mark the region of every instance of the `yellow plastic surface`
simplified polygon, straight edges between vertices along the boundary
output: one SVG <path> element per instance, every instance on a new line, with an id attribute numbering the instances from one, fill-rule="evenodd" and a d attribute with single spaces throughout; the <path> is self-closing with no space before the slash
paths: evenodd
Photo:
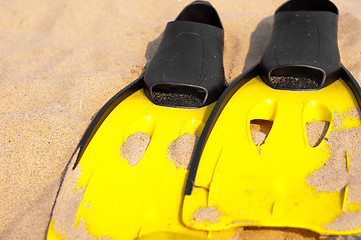
<path id="1" fill-rule="evenodd" d="M 181 205 L 183 200 L 184 186 L 188 171 L 181 166 L 179 167 L 167 157 L 168 145 L 179 137 L 187 133 L 200 135 L 206 120 L 214 104 L 198 109 L 175 108 L 158 106 L 151 103 L 144 94 L 143 90 L 139 90 L 120 103 L 110 114 L 102 124 L 89 144 L 80 160 L 81 174 L 78 181 L 78 185 L 86 189 L 79 207 L 74 228 L 76 228 L 79 221 L 84 221 L 86 229 L 95 237 L 105 236 L 116 239 L 132 239 L 156 232 L 170 232 L 170 237 L 179 233 L 195 237 L 189 239 L 199 239 L 195 236 L 206 237 L 208 233 L 201 231 L 195 231 L 185 227 L 181 222 Z M 145 153 L 136 166 L 129 165 L 128 160 L 121 157 L 121 147 L 128 136 L 136 132 L 146 132 L 150 134 L 151 140 Z M 48 239 L 62 239 L 54 232 L 53 221 L 49 228 Z M 66 233 L 57 233 L 61 235 L 66 237 Z M 171 237 L 163 239 L 180 239 Z"/>
<path id="2" fill-rule="evenodd" d="M 48 228 L 47 235 L 47 239 L 56 240 L 63 240 L 66 238 L 63 235 L 63 234 L 56 232 L 54 228 L 54 222 L 55 221 L 51 220 Z"/>
<path id="3" fill-rule="evenodd" d="M 339 231 L 327 229 L 324 224 L 331 222 L 345 211 L 361 211 L 361 205 L 347 202 L 347 186 L 340 192 L 327 192 L 318 190 L 311 186 L 306 180 L 310 174 L 327 162 L 330 152 L 324 138 L 318 146 L 312 148 L 308 142 L 306 132 L 306 123 L 314 120 L 331 122 L 325 137 L 332 131 L 335 112 L 345 113 L 352 108 L 359 108 L 351 91 L 343 81 L 339 80 L 320 90 L 314 91 L 295 91 L 275 90 L 266 85 L 259 77 L 255 77 L 237 90 L 223 110 L 213 128 L 205 146 L 196 177 L 192 194 L 185 196 L 183 208 L 183 221 L 189 227 L 200 230 L 215 231 L 241 226 L 262 226 L 303 228 L 326 234 L 352 234 L 360 232 L 361 228 Z M 250 130 L 250 120 L 260 119 L 273 121 L 273 125 L 263 145 L 256 146 L 253 142 Z M 221 212 L 214 220 L 195 219 L 194 214 L 198 209 L 208 206 L 214 207 Z M 361 126 L 360 119 L 347 119 L 347 128 Z"/>

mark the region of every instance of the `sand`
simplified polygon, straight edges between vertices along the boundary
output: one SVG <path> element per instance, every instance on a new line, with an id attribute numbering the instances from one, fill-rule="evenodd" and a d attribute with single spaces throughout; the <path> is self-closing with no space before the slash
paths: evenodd
<path id="1" fill-rule="evenodd" d="M 342 128 L 341 124 L 343 120 L 353 117 L 359 118 L 360 109 L 351 109 L 346 114 L 336 113 L 334 121 L 335 123 L 334 127 L 327 138 L 326 143 L 330 151 L 330 157 L 323 167 L 319 168 L 310 175 L 307 180 L 312 186 L 321 191 L 336 192 L 348 191 L 347 204 L 352 203 L 361 204 L 361 131 L 361 127 L 355 127 L 350 129 Z M 347 211 L 347 209 L 343 214 L 339 216 L 333 221 L 325 225 L 326 229 L 337 230 L 352 230 L 358 228 L 361 224 L 361 211 Z M 308 125 L 310 132 L 321 132 L 318 130 L 321 126 L 319 121 L 313 121 Z"/>
<path id="2" fill-rule="evenodd" d="M 279 76 L 275 75 L 277 76 L 272 76 L 270 77 L 270 81 L 273 87 L 279 89 L 316 89 L 320 88 L 320 83 L 316 81 L 309 77 L 288 75 Z"/>
<path id="3" fill-rule="evenodd" d="M 176 164 L 178 169 L 179 168 L 181 164 L 182 165 L 184 169 L 188 169 L 194 150 L 200 136 L 187 133 L 183 135 L 174 140 L 168 147 L 168 158 Z"/>
<path id="4" fill-rule="evenodd" d="M 311 147 L 317 147 L 323 139 L 329 127 L 329 122 L 325 121 L 311 121 L 313 122 L 306 123 L 306 130 L 307 138 L 308 142 Z"/>
<path id="5" fill-rule="evenodd" d="M 144 154 L 149 144 L 150 140 L 150 136 L 148 133 L 142 132 L 136 132 L 131 135 L 125 140 L 124 144 L 121 148 L 121 156 L 126 158 L 129 164 L 133 166 L 136 165 Z"/>
<path id="6" fill-rule="evenodd" d="M 78 224 L 77 222 L 78 227 L 74 228 L 78 206 L 81 204 L 82 198 L 86 189 L 85 187 L 81 188 L 77 184 L 79 176 L 81 175 L 81 166 L 72 171 L 67 171 L 64 176 L 64 180 L 61 189 L 57 198 L 57 202 L 55 206 L 52 214 L 52 218 L 54 221 L 54 228 L 56 232 L 71 239 L 83 239 L 87 238 L 91 239 L 92 235 L 86 231 L 85 224 L 81 219 Z M 74 165 L 78 156 L 79 151 L 77 151 L 72 158 L 69 165 L 66 167 L 70 168 Z"/>
<path id="7" fill-rule="evenodd" d="M 0 9 L 0 97 L 0 134 L 1 138 L 0 165 L 0 239 L 43 239 L 62 173 L 92 117 L 108 99 L 140 75 L 144 65 L 153 55 L 162 32 L 167 22 L 175 18 L 181 9 L 191 1 L 180 0 L 119 1 L 97 0 L 85 3 L 78 0 L 15 0 L 2 2 Z M 267 43 L 271 29 L 273 13 L 283 0 L 228 1 L 212 0 L 221 17 L 225 31 L 224 66 L 227 80 L 231 81 L 237 76 L 257 63 Z M 361 80 L 361 18 L 359 11 L 361 4 L 360 0 L 334 0 L 340 11 L 339 26 L 339 44 L 342 62 L 359 81 Z M 278 238 L 272 238 L 274 232 L 262 229 L 245 231 L 242 239 L 310 239 L 315 237 L 296 232 L 278 231 Z"/>
<path id="8" fill-rule="evenodd" d="M 263 144 L 264 144 L 265 141 L 272 127 L 273 123 L 273 121 L 263 120 L 259 119 L 255 119 L 250 121 L 250 130 L 252 138 L 253 141 L 255 145 L 259 146 Z"/>
<path id="9" fill-rule="evenodd" d="M 193 215 L 194 220 L 197 221 L 202 221 L 215 222 L 219 222 L 219 221 L 218 217 L 223 215 L 223 213 L 216 208 L 211 206 L 206 206 L 208 207 L 205 207 L 197 209 Z"/>

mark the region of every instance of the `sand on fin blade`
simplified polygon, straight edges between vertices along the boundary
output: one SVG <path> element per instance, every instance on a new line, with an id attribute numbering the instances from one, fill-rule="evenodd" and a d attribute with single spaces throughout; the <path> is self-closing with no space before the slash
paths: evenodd
<path id="1" fill-rule="evenodd" d="M 342 213 L 342 215 L 338 216 L 335 220 L 324 225 L 325 228 L 332 230 L 342 231 L 353 230 L 359 228 L 361 225 L 361 211 L 354 211 L 356 212 L 351 211 L 347 211 Z"/>
<path id="2" fill-rule="evenodd" d="M 323 139 L 329 127 L 329 122 L 325 121 L 317 121 L 316 120 L 306 123 L 306 133 L 308 142 L 311 147 L 315 147 L 319 145 Z"/>
<path id="3" fill-rule="evenodd" d="M 332 130 L 327 138 L 326 144 L 330 151 L 330 156 L 324 166 L 311 173 L 307 180 L 312 186 L 322 191 L 337 192 L 341 191 L 348 183 L 349 187 L 349 195 L 348 202 L 352 202 L 361 203 L 361 195 L 358 193 L 361 192 L 361 167 L 361 127 L 355 127 L 350 129 L 346 128 L 339 129 L 337 128 Z M 335 117 L 334 122 L 338 122 L 339 126 L 341 122 L 350 115 L 353 116 L 358 116 L 359 109 L 351 109 L 345 114 L 335 113 Z M 346 151 L 348 152 L 350 169 L 347 173 Z"/>
<path id="4" fill-rule="evenodd" d="M 202 207 L 196 210 L 194 214 L 193 215 L 194 220 L 197 221 L 201 221 L 205 220 L 211 222 L 219 222 L 219 221 L 218 217 L 224 215 L 224 213 L 220 211 L 215 207 L 211 206 L 206 206 L 208 207 Z"/>
<path id="5" fill-rule="evenodd" d="M 149 144 L 151 139 L 149 134 L 145 132 L 136 132 L 132 134 L 125 140 L 123 147 L 122 145 L 121 148 L 121 156 L 126 158 L 129 164 L 133 166 L 135 166 L 140 160 L 144 154 Z"/>
<path id="6" fill-rule="evenodd" d="M 325 141 L 330 151 L 330 156 L 324 166 L 311 173 L 307 180 L 312 186 L 321 191 L 334 192 L 341 192 L 346 185 L 349 187 L 347 203 L 354 203 L 361 204 L 361 135 L 361 127 L 346 128 L 342 128 L 341 122 L 350 117 L 355 118 L 359 117 L 360 109 L 351 109 L 346 113 L 335 113 L 334 127 Z M 361 211 L 347 211 L 347 208 L 346 211 L 332 221 L 324 225 L 324 227 L 331 230 L 344 231 L 354 230 L 361 226 Z"/>
<path id="7" fill-rule="evenodd" d="M 174 140 L 168 147 L 168 156 L 170 160 L 176 163 L 177 167 L 178 168 L 179 168 L 181 164 L 184 168 L 184 169 L 188 169 L 190 162 L 192 156 L 196 145 L 199 139 L 199 137 L 200 136 L 187 133 L 183 135 Z"/>

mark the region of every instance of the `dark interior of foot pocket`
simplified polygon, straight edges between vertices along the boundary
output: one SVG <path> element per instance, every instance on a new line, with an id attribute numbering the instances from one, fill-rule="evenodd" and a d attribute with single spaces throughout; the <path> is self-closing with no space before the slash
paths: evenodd
<path id="1" fill-rule="evenodd" d="M 272 87 L 276 89 L 289 90 L 315 90 L 321 88 L 325 80 L 325 74 L 322 70 L 314 68 L 301 66 L 300 67 L 294 66 L 289 67 L 282 67 L 274 69 L 270 74 L 269 80 Z"/>
<path id="2" fill-rule="evenodd" d="M 326 0 L 292 0 L 287 2 L 278 9 L 276 13 L 280 12 L 291 11 L 326 11 L 333 12 L 337 14 L 338 14 L 338 10 L 336 6 L 331 2 Z"/>
<path id="3" fill-rule="evenodd" d="M 164 84 L 160 84 L 153 86 L 151 91 L 154 104 L 165 106 L 182 107 L 197 108 L 202 106 L 206 98 L 206 91 L 202 88 L 187 86 L 172 85 Z"/>

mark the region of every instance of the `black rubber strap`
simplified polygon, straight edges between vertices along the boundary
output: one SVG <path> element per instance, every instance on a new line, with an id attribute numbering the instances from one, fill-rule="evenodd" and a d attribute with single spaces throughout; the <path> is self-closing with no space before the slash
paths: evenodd
<path id="1" fill-rule="evenodd" d="M 259 69 L 261 77 L 267 84 L 276 89 L 293 90 L 316 90 L 328 85 L 338 78 L 341 65 L 337 42 L 337 33 L 338 11 L 336 6 L 331 2 L 327 0 L 292 0 L 287 2 L 276 11 L 271 39 L 265 51 L 260 63 Z"/>
<path id="2" fill-rule="evenodd" d="M 175 21 L 168 23 L 163 35 L 163 37 L 158 49 L 148 66 L 144 76 L 145 92 L 148 98 L 154 103 L 159 105 L 177 107 L 189 107 L 193 108 L 205 106 L 217 100 L 225 88 L 226 84 L 223 66 L 223 29 L 217 13 L 213 7 L 207 2 L 196 1 L 186 7 L 180 14 Z"/>

